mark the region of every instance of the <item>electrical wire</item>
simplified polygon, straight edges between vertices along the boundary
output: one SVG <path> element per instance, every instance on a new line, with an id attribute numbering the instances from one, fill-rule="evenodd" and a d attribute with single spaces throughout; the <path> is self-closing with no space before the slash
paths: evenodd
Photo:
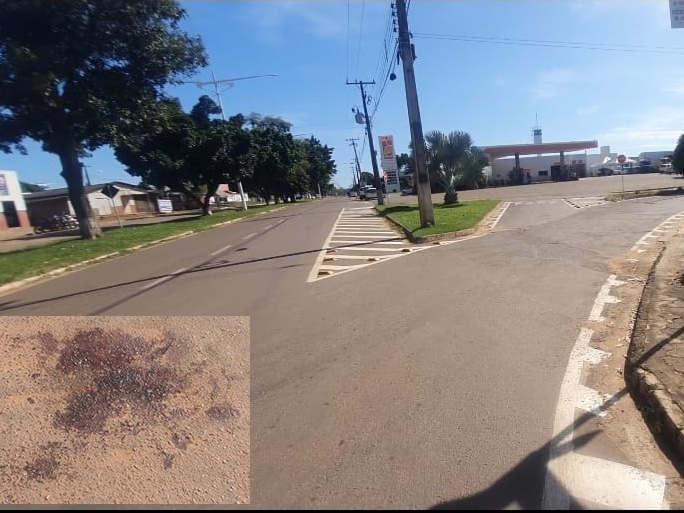
<path id="1" fill-rule="evenodd" d="M 349 56 L 350 34 L 350 0 L 348 0 L 347 5 L 347 32 L 346 55 L 346 81 L 349 82 Z"/>
<path id="2" fill-rule="evenodd" d="M 363 29 L 365 10 L 365 0 L 363 3 L 362 1 L 361 19 L 359 36 L 358 49 L 357 61 L 356 72 L 356 80 L 358 80 L 358 74 L 361 55 L 361 46 L 363 34 Z"/>
<path id="3" fill-rule="evenodd" d="M 648 53 L 665 54 L 684 55 L 684 48 L 679 47 L 679 51 L 662 47 L 648 47 L 644 45 L 612 45 L 608 43 L 592 43 L 536 40 L 524 39 L 502 38 L 479 36 L 467 36 L 443 34 L 423 33 L 412 33 L 415 38 L 427 39 L 446 40 L 465 42 L 487 43 L 526 46 L 594 50 L 626 52 L 631 53 Z"/>

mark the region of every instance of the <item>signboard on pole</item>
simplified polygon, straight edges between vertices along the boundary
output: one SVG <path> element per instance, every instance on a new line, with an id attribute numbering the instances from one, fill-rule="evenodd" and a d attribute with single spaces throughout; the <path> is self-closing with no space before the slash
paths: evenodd
<path id="1" fill-rule="evenodd" d="M 385 175 L 386 189 L 387 192 L 400 192 L 400 187 L 397 163 L 393 140 L 393 136 L 379 136 L 379 141 L 381 149 L 382 161 L 382 167 Z"/>
<path id="2" fill-rule="evenodd" d="M 671 28 L 674 29 L 680 28 L 684 28 L 684 0 L 669 0 L 670 8 Z"/>
<path id="3" fill-rule="evenodd" d="M 618 163 L 623 164 L 626 162 L 626 156 L 622 154 L 617 157 Z"/>

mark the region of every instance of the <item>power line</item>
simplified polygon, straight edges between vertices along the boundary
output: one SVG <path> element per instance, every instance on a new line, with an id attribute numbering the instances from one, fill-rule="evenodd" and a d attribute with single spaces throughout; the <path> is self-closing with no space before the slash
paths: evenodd
<path id="1" fill-rule="evenodd" d="M 356 77 L 358 77 L 359 66 L 360 62 L 361 54 L 361 47 L 363 32 L 363 27 L 365 11 L 365 0 L 362 4 L 361 19 L 359 36 L 358 51 L 357 60 L 356 73 Z"/>
<path id="2" fill-rule="evenodd" d="M 346 80 L 349 81 L 349 56 L 350 34 L 350 1 L 348 0 L 347 5 L 347 32 L 346 55 Z"/>
<path id="3" fill-rule="evenodd" d="M 468 36 L 444 34 L 424 33 L 412 33 L 415 38 L 459 41 L 464 42 L 469 42 L 499 44 L 542 47 L 594 50 L 626 52 L 629 53 L 649 53 L 679 55 L 684 55 L 684 48 L 668 49 L 665 47 L 650 47 L 643 45 L 613 45 L 606 43 L 575 42 L 525 39 L 502 38 L 479 36 Z"/>

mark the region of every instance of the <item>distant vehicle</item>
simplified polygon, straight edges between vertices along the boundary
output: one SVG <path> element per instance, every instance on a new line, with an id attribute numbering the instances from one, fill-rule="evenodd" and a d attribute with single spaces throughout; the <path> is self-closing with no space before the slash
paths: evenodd
<path id="1" fill-rule="evenodd" d="M 401 190 L 401 195 L 412 195 L 413 193 L 413 188 L 412 188 L 408 187 L 410 188 L 405 188 Z"/>
<path id="2" fill-rule="evenodd" d="M 355 191 L 350 191 L 349 196 L 353 198 L 358 197 L 358 193 Z"/>
<path id="3" fill-rule="evenodd" d="M 674 170 L 671 163 L 668 162 L 661 165 L 660 170 L 661 173 L 666 174 L 673 174 Z"/>
<path id="4" fill-rule="evenodd" d="M 609 176 L 614 174 L 614 173 L 613 169 L 605 167 L 598 169 L 598 176 Z"/>
<path id="5" fill-rule="evenodd" d="M 371 200 L 377 198 L 377 189 L 374 187 L 368 187 L 361 191 L 360 195 L 360 199 L 363 200 Z"/>

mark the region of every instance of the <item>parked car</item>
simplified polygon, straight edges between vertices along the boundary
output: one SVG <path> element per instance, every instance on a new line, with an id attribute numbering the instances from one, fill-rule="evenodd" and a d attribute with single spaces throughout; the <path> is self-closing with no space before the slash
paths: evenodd
<path id="1" fill-rule="evenodd" d="M 660 168 L 660 172 L 664 174 L 673 174 L 674 170 L 671 163 L 664 163 L 666 164 L 662 164 Z"/>
<path id="2" fill-rule="evenodd" d="M 401 195 L 412 195 L 413 193 L 413 188 L 412 188 L 408 187 L 410 188 L 405 188 L 401 190 Z"/>
<path id="3" fill-rule="evenodd" d="M 598 176 L 609 176 L 614 174 L 613 170 L 611 168 L 603 167 L 598 170 Z"/>

